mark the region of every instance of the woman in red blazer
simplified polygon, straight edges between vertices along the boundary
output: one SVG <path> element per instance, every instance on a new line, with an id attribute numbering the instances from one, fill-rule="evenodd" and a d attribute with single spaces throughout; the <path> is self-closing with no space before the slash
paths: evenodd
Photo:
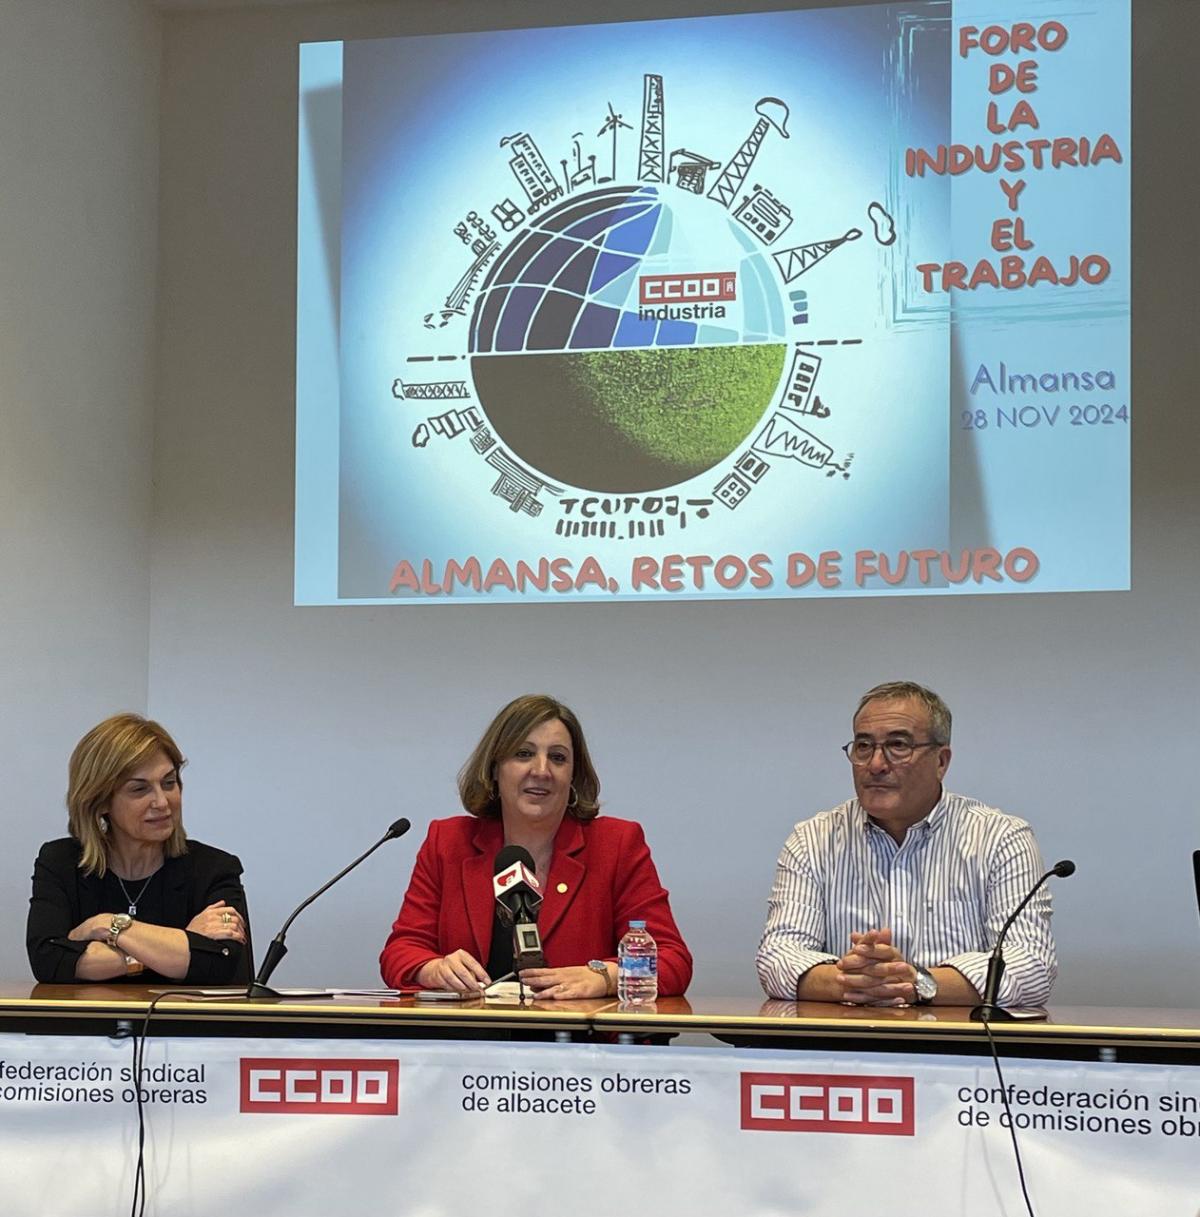
<path id="1" fill-rule="evenodd" d="M 580 725 L 570 709 L 546 695 L 528 695 L 514 700 L 496 716 L 459 775 L 460 797 L 468 815 L 433 821 L 415 862 L 408 890 L 380 960 L 385 983 L 476 992 L 512 965 L 511 932 L 499 924 L 492 882 L 496 855 L 504 845 L 524 847 L 532 857 L 544 900 L 537 920 L 547 967 L 522 971 L 522 981 L 542 999 L 583 998 L 616 994 L 616 946 L 631 919 L 644 919 L 658 946 L 659 995 L 682 995 L 692 976 L 692 959 L 676 925 L 640 825 L 599 814 L 599 784 Z"/>

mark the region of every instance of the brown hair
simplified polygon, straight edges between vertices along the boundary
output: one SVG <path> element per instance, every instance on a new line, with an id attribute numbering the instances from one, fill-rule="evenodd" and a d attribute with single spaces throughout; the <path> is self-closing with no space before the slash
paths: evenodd
<path id="1" fill-rule="evenodd" d="M 945 702 L 932 690 L 910 681 L 895 681 L 876 686 L 862 696 L 852 718 L 853 722 L 867 703 L 876 700 L 895 700 L 912 699 L 921 703 L 927 710 L 930 721 L 930 730 L 934 741 L 940 745 L 949 745 L 951 738 L 952 715 Z"/>
<path id="2" fill-rule="evenodd" d="M 69 784 L 66 798 L 69 833 L 83 845 L 79 867 L 86 873 L 103 877 L 107 869 L 107 841 L 99 826 L 99 817 L 106 812 L 112 796 L 133 771 L 159 751 L 165 753 L 179 774 L 186 762 L 174 740 L 160 724 L 133 713 L 121 713 L 110 717 L 89 730 L 75 747 L 69 762 Z M 166 857 L 177 857 L 186 852 L 186 835 L 180 821 L 165 844 Z"/>
<path id="3" fill-rule="evenodd" d="M 468 813 L 483 818 L 499 818 L 501 811 L 495 776 L 496 764 L 513 756 L 534 728 L 548 721 L 561 720 L 571 737 L 573 757 L 572 787 L 575 801 L 567 806 L 567 814 L 580 821 L 590 820 L 598 814 L 600 782 L 593 766 L 579 721 L 568 707 L 548 695 L 524 695 L 511 702 L 496 715 L 459 773 L 458 784 L 462 805 Z"/>

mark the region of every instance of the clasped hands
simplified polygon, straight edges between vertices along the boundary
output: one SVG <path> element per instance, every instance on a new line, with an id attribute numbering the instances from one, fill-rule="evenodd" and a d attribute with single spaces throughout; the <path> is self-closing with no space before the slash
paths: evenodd
<path id="1" fill-rule="evenodd" d="M 522 982 L 539 999 L 560 1000 L 605 997 L 609 991 L 609 979 L 584 965 L 575 967 L 525 969 L 519 973 Z M 422 987 L 452 990 L 461 993 L 479 993 L 492 983 L 485 968 L 467 951 L 459 950 L 445 956 L 430 960 L 418 970 L 416 980 Z"/>
<path id="2" fill-rule="evenodd" d="M 851 948 L 835 963 L 835 984 L 840 990 L 839 1001 L 849 1004 L 888 1006 L 905 1006 L 916 1002 L 916 970 L 892 944 L 890 928 L 851 933 Z"/>

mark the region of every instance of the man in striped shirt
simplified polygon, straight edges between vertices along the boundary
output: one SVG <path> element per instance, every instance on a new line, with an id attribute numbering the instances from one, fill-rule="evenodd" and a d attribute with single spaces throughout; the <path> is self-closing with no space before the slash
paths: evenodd
<path id="1" fill-rule="evenodd" d="M 908 681 L 879 685 L 862 697 L 853 720 L 854 739 L 844 749 L 852 766 L 856 798 L 795 826 L 779 858 L 756 968 L 764 989 L 772 997 L 874 1005 L 937 1004 L 976 1005 L 984 988 L 988 958 L 1004 922 L 1045 871 L 1043 860 L 1027 822 L 942 788 L 950 758 L 951 714 L 938 694 Z M 1041 889 L 1014 924 L 1004 943 L 1005 970 L 998 1001 L 1005 1006 L 1036 1006 L 1045 1003 L 1057 971 L 1048 889 Z"/>

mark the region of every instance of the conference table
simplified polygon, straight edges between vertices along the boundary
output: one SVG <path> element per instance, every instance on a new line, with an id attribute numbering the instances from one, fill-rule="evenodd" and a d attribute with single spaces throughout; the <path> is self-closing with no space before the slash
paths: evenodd
<path id="1" fill-rule="evenodd" d="M 396 996 L 334 990 L 321 995 L 250 999 L 235 990 L 200 992 L 161 995 L 153 1013 L 153 1034 L 371 1036 L 386 1038 L 473 1033 L 553 1032 L 568 1036 L 612 1034 L 634 1037 L 691 1034 L 752 1045 L 756 1041 L 837 1042 L 872 1051 L 904 1047 L 925 1051 L 988 1052 L 987 1034 L 966 1007 L 938 1006 L 887 1008 L 773 1000 L 756 995 L 666 997 L 648 1006 L 626 1006 L 616 1000 L 426 1002 L 411 994 Z M 989 1024 L 1004 1054 L 1017 1055 L 1031 1051 L 1051 1057 L 1089 1054 L 1095 1059 L 1175 1060 L 1200 1064 L 1200 1010 L 1133 1007 L 1052 1007 L 1044 1019 Z M 130 1033 L 164 986 L 83 984 L 57 985 L 0 982 L 0 1031 L 59 1032 L 63 1025 L 100 1036 Z"/>
<path id="2" fill-rule="evenodd" d="M 128 1212 L 142 1125 L 147 1214 L 282 1213 L 297 1217 L 383 1203 L 395 1212 L 452 1213 L 468 1202 L 502 1214 L 544 1206 L 610 1208 L 626 1190 L 632 1205 L 665 1214 L 902 1214 L 1009 1217 L 1026 1210 L 1012 1147 L 1018 1140 L 1031 1201 L 1038 1214 L 1152 1213 L 1197 1216 L 1200 1192 L 1200 1009 L 1052 1007 L 1044 1020 L 981 1024 L 957 1007 L 863 1008 L 698 994 L 630 1008 L 608 999 L 562 1002 L 428 1002 L 413 997 L 350 992 L 251 1000 L 234 993 L 167 993 L 145 986 L 0 984 L 0 1177 L 7 1183 L 6 1213 L 69 1216 Z M 846 1205 L 861 1182 L 867 1206 Z"/>

